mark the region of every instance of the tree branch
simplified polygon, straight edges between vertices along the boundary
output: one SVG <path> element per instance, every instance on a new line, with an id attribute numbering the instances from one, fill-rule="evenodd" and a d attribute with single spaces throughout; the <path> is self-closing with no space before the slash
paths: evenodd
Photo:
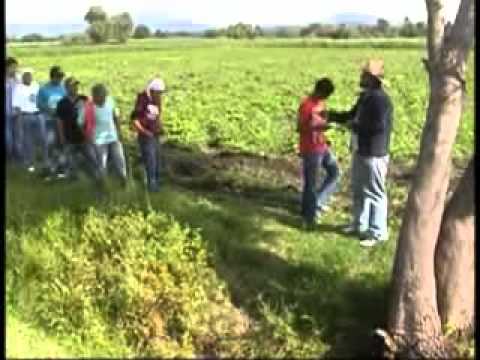
<path id="1" fill-rule="evenodd" d="M 443 0 L 425 0 L 427 9 L 428 17 L 428 28 L 427 39 L 429 60 L 431 64 L 436 64 L 438 60 L 441 56 L 441 51 L 443 42 L 444 28 L 444 22 L 443 9 L 444 7 Z"/>

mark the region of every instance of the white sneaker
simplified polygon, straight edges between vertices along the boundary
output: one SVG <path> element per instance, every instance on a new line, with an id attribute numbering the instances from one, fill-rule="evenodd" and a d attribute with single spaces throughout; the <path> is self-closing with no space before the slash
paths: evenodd
<path id="1" fill-rule="evenodd" d="M 388 234 L 385 234 L 378 238 L 378 241 L 383 242 L 384 242 L 388 241 L 389 237 Z"/>
<path id="2" fill-rule="evenodd" d="M 386 234 L 379 237 L 374 237 L 371 233 L 367 232 L 367 233 L 361 235 L 360 245 L 363 247 L 372 247 L 377 245 L 388 240 L 388 235 Z"/>
<path id="3" fill-rule="evenodd" d="M 33 166 L 31 166 L 27 168 L 28 172 L 32 173 L 35 172 L 35 167 Z"/>
<path id="4" fill-rule="evenodd" d="M 379 237 L 374 235 L 371 231 L 367 231 L 360 234 L 360 240 L 366 240 L 370 239 L 375 240 L 380 242 L 384 242 L 388 240 L 388 234 L 384 234 L 380 236 Z"/>
<path id="5" fill-rule="evenodd" d="M 377 245 L 382 242 L 380 240 L 372 239 L 365 239 L 360 241 L 360 246 L 365 247 L 372 247 Z"/>

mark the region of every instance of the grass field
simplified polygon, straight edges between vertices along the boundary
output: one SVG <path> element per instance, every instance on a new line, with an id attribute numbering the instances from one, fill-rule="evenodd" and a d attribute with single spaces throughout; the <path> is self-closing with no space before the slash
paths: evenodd
<path id="1" fill-rule="evenodd" d="M 7 175 L 7 356 L 13 357 L 28 353 L 47 356 L 47 350 L 63 356 L 193 356 L 203 354 L 230 356 L 297 357 L 366 355 L 370 330 L 384 324 L 389 277 L 411 169 L 418 152 L 427 101 L 427 78 L 420 62 L 425 50 L 404 48 L 308 47 L 300 41 L 261 41 L 252 46 L 248 42 L 189 40 L 151 41 L 91 48 L 57 46 L 9 48 L 8 53 L 18 57 L 22 65 L 35 68 L 37 80 L 46 81 L 49 66 L 56 63 L 82 80 L 84 92 L 96 81 L 106 82 L 125 116 L 124 127 L 130 162 L 135 167 L 138 155 L 127 121 L 135 97 L 152 75 L 161 74 L 170 90 L 165 99 L 165 124 L 171 145 L 165 148 L 167 181 L 160 194 L 146 194 L 136 168 L 132 172 L 135 179 L 127 191 L 118 191 L 114 183 L 107 199 L 96 200 L 88 182 L 47 184 L 9 167 Z M 300 160 L 295 156 L 295 114 L 300 98 L 308 93 L 316 77 L 328 74 L 337 86 L 328 106 L 337 109 L 350 108 L 358 91 L 359 66 L 369 55 L 385 58 L 387 84 L 395 109 L 391 175 L 389 179 L 390 215 L 390 241 L 378 248 L 362 250 L 355 239 L 341 235 L 338 226 L 349 221 L 348 133 L 332 130 L 330 136 L 343 173 L 341 187 L 317 232 L 309 233 L 301 229 L 298 214 Z M 468 67 L 468 99 L 453 153 L 459 170 L 473 150 L 473 66 Z M 48 336 L 44 342 L 30 341 L 36 336 Z"/>

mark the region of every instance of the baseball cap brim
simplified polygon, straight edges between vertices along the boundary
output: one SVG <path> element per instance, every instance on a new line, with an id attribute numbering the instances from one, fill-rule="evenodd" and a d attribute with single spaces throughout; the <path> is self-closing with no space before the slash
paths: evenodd
<path id="1" fill-rule="evenodd" d="M 162 93 L 162 94 L 167 92 L 167 90 L 165 89 L 159 90 L 161 89 L 152 89 L 154 88 L 150 89 L 150 91 L 155 92 Z"/>

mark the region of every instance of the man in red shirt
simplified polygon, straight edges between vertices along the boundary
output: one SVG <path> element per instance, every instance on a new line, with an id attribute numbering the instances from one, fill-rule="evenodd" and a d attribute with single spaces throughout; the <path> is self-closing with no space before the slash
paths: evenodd
<path id="1" fill-rule="evenodd" d="M 326 210 L 326 205 L 331 195 L 336 191 L 339 175 L 339 169 L 324 132 L 328 128 L 326 114 L 326 100 L 334 91 L 334 86 L 330 79 L 326 78 L 322 78 L 316 82 L 313 93 L 301 101 L 298 113 L 298 124 L 297 129 L 300 136 L 299 150 L 303 161 L 303 174 L 304 182 L 302 198 L 302 216 L 308 227 L 313 227 L 318 209 L 321 212 Z M 317 192 L 316 188 L 316 179 L 318 172 L 321 167 L 326 171 L 326 176 Z"/>

